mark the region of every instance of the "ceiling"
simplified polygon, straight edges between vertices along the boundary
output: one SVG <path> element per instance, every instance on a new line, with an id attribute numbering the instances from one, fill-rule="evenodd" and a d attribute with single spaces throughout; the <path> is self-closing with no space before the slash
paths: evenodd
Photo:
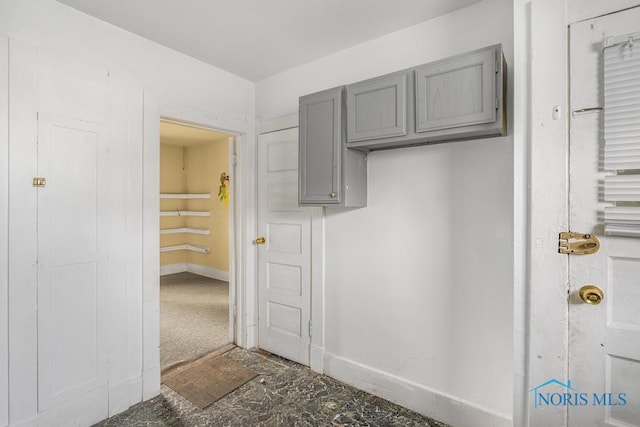
<path id="1" fill-rule="evenodd" d="M 57 0 L 62 3 L 148 39 L 255 82 L 314 60 L 475 3 L 481 0 L 181 0 Z"/>
<path id="2" fill-rule="evenodd" d="M 194 127 L 182 125 L 170 122 L 160 121 L 160 139 L 161 143 L 186 147 L 206 143 L 210 143 L 214 141 L 228 141 L 228 139 L 231 135 L 210 130 Z"/>

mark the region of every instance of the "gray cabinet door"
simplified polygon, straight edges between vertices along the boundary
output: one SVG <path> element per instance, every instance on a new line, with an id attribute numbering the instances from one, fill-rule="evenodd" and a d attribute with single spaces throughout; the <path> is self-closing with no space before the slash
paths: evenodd
<path id="1" fill-rule="evenodd" d="M 428 64 L 416 68 L 416 132 L 426 132 L 494 122 L 496 121 L 496 52 L 494 47 Z"/>
<path id="2" fill-rule="evenodd" d="M 351 142 L 407 135 L 407 129 L 407 72 L 403 72 L 351 84 L 346 87 L 347 119 L 347 141 Z"/>
<path id="3" fill-rule="evenodd" d="M 340 204 L 342 196 L 340 179 L 341 175 L 342 121 L 342 110 L 343 88 L 341 87 L 305 96 L 300 98 L 299 113 L 300 126 L 299 173 L 299 204 Z"/>

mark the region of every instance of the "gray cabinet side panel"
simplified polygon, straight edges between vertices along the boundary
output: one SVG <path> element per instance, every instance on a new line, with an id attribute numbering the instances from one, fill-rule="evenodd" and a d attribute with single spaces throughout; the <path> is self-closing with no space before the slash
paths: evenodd
<path id="1" fill-rule="evenodd" d="M 344 148 L 344 174 L 345 184 L 344 207 L 366 207 L 367 203 L 367 153 L 360 151 Z"/>

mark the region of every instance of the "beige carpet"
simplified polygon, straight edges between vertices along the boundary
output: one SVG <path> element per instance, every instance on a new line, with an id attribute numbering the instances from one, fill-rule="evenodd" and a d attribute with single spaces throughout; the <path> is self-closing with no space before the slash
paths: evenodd
<path id="1" fill-rule="evenodd" d="M 162 370 L 179 363 L 192 360 L 223 346 L 229 342 L 228 335 L 229 324 L 228 319 L 229 290 L 227 282 L 212 279 L 190 273 L 178 273 L 161 277 L 160 282 L 160 359 Z"/>

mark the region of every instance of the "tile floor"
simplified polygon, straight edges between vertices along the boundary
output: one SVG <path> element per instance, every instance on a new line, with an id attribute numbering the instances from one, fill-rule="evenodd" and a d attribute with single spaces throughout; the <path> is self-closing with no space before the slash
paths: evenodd
<path id="1" fill-rule="evenodd" d="M 149 401 L 136 405 L 124 413 L 95 425 L 101 427 L 123 426 L 132 427 L 151 427 L 240 426 L 244 427 L 263 426 L 267 427 L 288 426 L 332 427 L 349 426 L 419 426 L 448 427 L 445 425 L 387 401 L 346 385 L 326 376 L 317 374 L 298 364 L 270 354 L 255 353 L 235 348 L 220 357 L 229 357 L 257 373 L 257 377 L 216 402 L 205 410 L 200 409 L 163 385 L 160 395 Z"/>

